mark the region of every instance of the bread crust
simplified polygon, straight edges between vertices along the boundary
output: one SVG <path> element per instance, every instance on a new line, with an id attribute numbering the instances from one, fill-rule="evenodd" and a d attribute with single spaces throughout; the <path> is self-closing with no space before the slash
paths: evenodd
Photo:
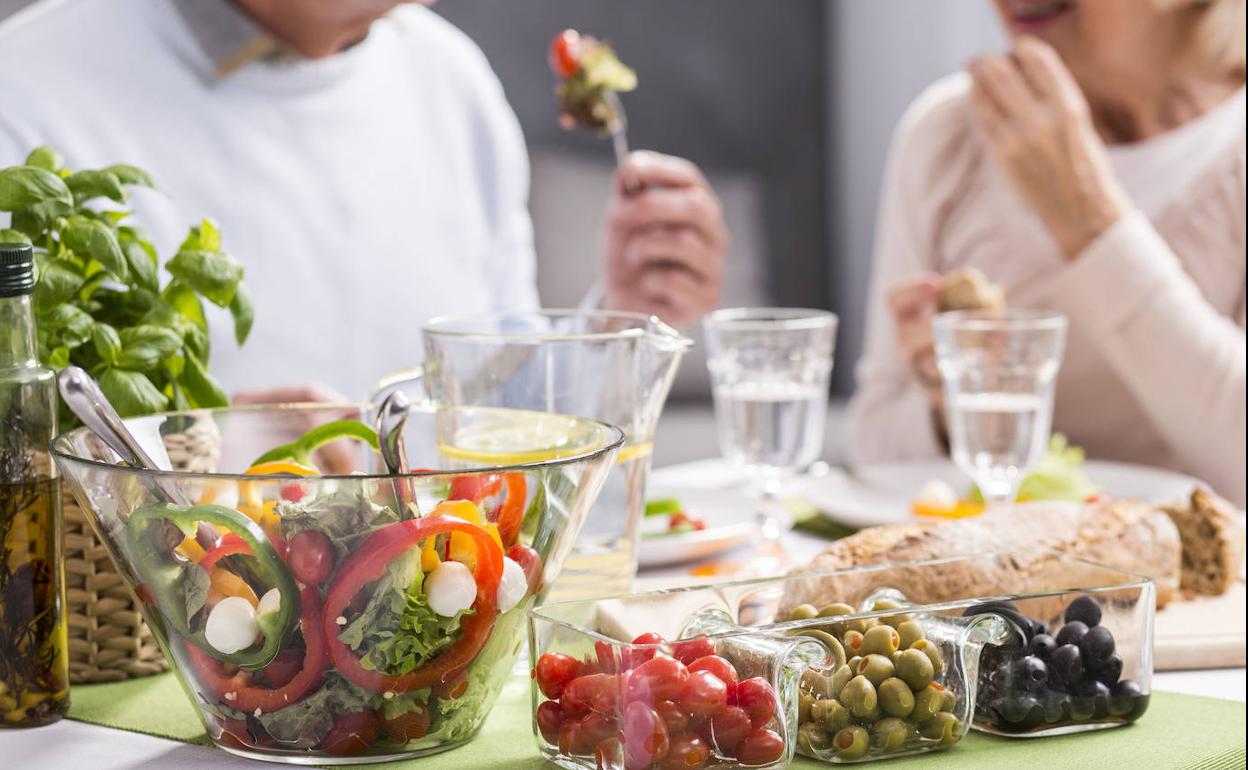
<path id="1" fill-rule="evenodd" d="M 1230 589 L 1238 578 L 1244 557 L 1244 531 L 1237 511 L 1228 501 L 1205 489 L 1197 488 L 1192 493 L 1186 505 L 1167 505 L 1164 510 L 1180 532 L 1182 543 L 1182 564 L 1181 587 L 1185 593 L 1205 595 L 1219 595 Z"/>

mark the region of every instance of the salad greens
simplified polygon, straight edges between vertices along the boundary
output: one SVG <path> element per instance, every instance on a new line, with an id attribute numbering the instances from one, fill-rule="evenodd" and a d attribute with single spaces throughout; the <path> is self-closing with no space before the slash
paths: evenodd
<path id="1" fill-rule="evenodd" d="M 315 746 L 332 728 L 335 713 L 355 712 L 375 706 L 379 696 L 368 692 L 331 673 L 321 688 L 298 702 L 279 710 L 260 714 L 257 718 L 268 734 L 280 742 L 302 746 Z"/>
<path id="2" fill-rule="evenodd" d="M 327 537 L 340 558 L 349 553 L 353 546 L 377 528 L 400 520 L 391 508 L 380 505 L 372 501 L 361 484 L 349 484 L 330 493 L 295 502 L 280 502 L 275 510 L 281 521 L 282 537 L 288 540 L 298 533 L 309 529 L 319 531 Z"/>
<path id="3" fill-rule="evenodd" d="M 1070 444 L 1063 434 L 1053 433 L 1046 451 L 1033 470 L 1022 481 L 1018 494 L 1018 500 L 1059 501 L 1084 501 L 1094 497 L 1100 492 L 1099 487 L 1089 479 L 1083 466 L 1086 457 L 1083 448 Z M 982 494 L 976 485 L 970 492 L 971 500 L 983 503 Z"/>

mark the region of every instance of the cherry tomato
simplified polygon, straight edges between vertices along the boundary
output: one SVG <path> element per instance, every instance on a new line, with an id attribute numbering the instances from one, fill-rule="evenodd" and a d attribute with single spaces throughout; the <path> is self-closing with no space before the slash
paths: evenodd
<path id="1" fill-rule="evenodd" d="M 320 742 L 327 753 L 338 756 L 347 756 L 362 753 L 376 740 L 380 731 L 380 721 L 374 711 L 367 710 L 342 714 L 336 717 L 330 730 Z"/>
<path id="2" fill-rule="evenodd" d="M 687 683 L 679 698 L 680 705 L 692 716 L 710 716 L 727 705 L 727 685 L 709 671 L 698 671 L 688 675 Z"/>
<path id="3" fill-rule="evenodd" d="M 669 749 L 669 736 L 664 721 L 654 709 L 644 703 L 634 702 L 626 706 L 622 727 L 626 768 L 643 768 L 666 757 Z"/>
<path id="4" fill-rule="evenodd" d="M 687 640 L 676 641 L 672 645 L 672 655 L 678 660 L 687 665 L 700 658 L 716 654 L 714 642 L 701 635 Z"/>
<path id="5" fill-rule="evenodd" d="M 551 700 L 541 703 L 536 712 L 536 720 L 540 733 L 548 744 L 558 744 L 559 729 L 564 721 L 564 711 L 557 701 Z"/>
<path id="6" fill-rule="evenodd" d="M 485 480 L 482 476 L 461 474 L 452 478 L 449 491 L 446 500 L 467 500 L 475 503 L 481 500 L 485 495 Z"/>
<path id="7" fill-rule="evenodd" d="M 707 671 L 715 676 L 726 685 L 729 703 L 734 706 L 738 681 L 738 675 L 733 664 L 724 658 L 716 655 L 709 655 L 697 659 L 687 667 L 691 674 L 697 671 Z"/>
<path id="8" fill-rule="evenodd" d="M 306 494 L 306 490 L 302 484 L 298 483 L 290 483 L 281 485 L 279 493 L 281 499 L 288 502 L 298 502 L 302 500 Z"/>
<path id="9" fill-rule="evenodd" d="M 572 657 L 561 653 L 546 653 L 540 657 L 535 668 L 535 675 L 540 691 L 550 699 L 558 699 L 567 683 L 576 678 L 581 667 L 579 661 Z"/>
<path id="10" fill-rule="evenodd" d="M 228 746 L 243 749 L 255 748 L 257 743 L 247 726 L 246 720 L 240 719 L 226 719 L 218 717 L 216 720 L 221 730 L 218 740 Z"/>
<path id="11" fill-rule="evenodd" d="M 654 707 L 663 720 L 667 728 L 669 735 L 679 735 L 687 730 L 689 723 L 689 718 L 678 704 L 672 701 L 661 701 Z"/>
<path id="12" fill-rule="evenodd" d="M 451 675 L 447 681 L 440 682 L 432 688 L 433 695 L 441 699 L 450 700 L 454 700 L 460 698 L 466 691 L 468 683 L 465 669 L 461 670 Z"/>
<path id="13" fill-rule="evenodd" d="M 615 717 L 597 713 L 592 713 L 582 718 L 576 737 L 576 754 L 593 754 L 599 744 L 617 734 L 617 726 Z"/>
<path id="14" fill-rule="evenodd" d="M 628 684 L 628 699 L 640 701 L 646 704 L 655 704 L 664 700 L 676 700 L 683 691 L 688 680 L 689 675 L 686 667 L 678 661 L 671 658 L 656 657 L 643 663 L 632 671 Z"/>
<path id="15" fill-rule="evenodd" d="M 743 738 L 737 747 L 736 757 L 739 763 L 746 765 L 767 765 L 778 761 L 784 753 L 784 741 L 776 732 L 766 729 L 757 729 Z"/>
<path id="16" fill-rule="evenodd" d="M 609 643 L 604 641 L 597 641 L 595 644 L 595 654 L 598 664 L 598 669 L 604 673 L 616 673 L 618 668 L 615 647 Z"/>
<path id="17" fill-rule="evenodd" d="M 549 63 L 554 74 L 565 79 L 574 75 L 580 67 L 579 60 L 581 44 L 580 35 L 574 30 L 568 29 L 561 32 L 552 40 L 549 51 Z"/>
<path id="18" fill-rule="evenodd" d="M 541 587 L 542 579 L 542 560 L 539 554 L 531 547 L 521 544 L 514 544 L 506 552 L 506 556 L 519 564 L 524 571 L 528 580 L 529 594 L 537 592 Z"/>
<path id="19" fill-rule="evenodd" d="M 776 695 L 771 685 L 767 680 L 760 677 L 755 677 L 741 682 L 737 688 L 737 705 L 746 710 L 750 717 L 751 723 L 754 728 L 759 728 L 771 721 L 777 706 Z"/>
<path id="20" fill-rule="evenodd" d="M 657 648 L 628 648 L 623 651 L 623 661 L 625 669 L 633 669 L 655 656 Z M 638 636 L 632 641 L 631 645 L 656 645 L 663 644 L 665 640 L 657 633 L 647 632 Z"/>
<path id="21" fill-rule="evenodd" d="M 322 532 L 308 529 L 295 534 L 289 542 L 288 563 L 291 571 L 297 579 L 306 585 L 317 585 L 326 579 L 333 570 L 335 555 L 329 539 Z"/>
<path id="22" fill-rule="evenodd" d="M 598 743 L 594 751 L 596 770 L 624 770 L 623 742 L 621 737 L 618 733 Z"/>
<path id="23" fill-rule="evenodd" d="M 581 721 L 579 718 L 567 718 L 560 726 L 558 730 L 557 743 L 560 753 L 569 756 L 576 754 L 579 747 L 578 743 Z"/>
<path id="24" fill-rule="evenodd" d="M 263 679 L 264 684 L 273 689 L 278 689 L 287 684 L 302 670 L 305 656 L 303 651 L 291 649 L 287 649 L 279 652 L 272 661 L 259 672 Z"/>
<path id="25" fill-rule="evenodd" d="M 708 763 L 711 753 L 710 748 L 704 740 L 695 734 L 684 734 L 672 740 L 667 755 L 660 765 L 665 770 L 696 770 L 703 767 Z"/>
<path id="26" fill-rule="evenodd" d="M 742 708 L 737 706 L 728 706 L 713 715 L 709 722 L 703 737 L 708 739 L 711 744 L 722 754 L 726 756 L 735 756 L 737 744 L 751 731 L 751 722 L 749 714 Z"/>
<path id="27" fill-rule="evenodd" d="M 580 716 L 591 710 L 604 714 L 614 714 L 617 710 L 619 698 L 619 685 L 616 677 L 609 674 L 592 674 L 575 678 L 563 688 L 561 701 L 565 714 L 572 716 Z"/>
<path id="28" fill-rule="evenodd" d="M 391 740 L 402 742 L 417 740 L 424 737 L 428 733 L 432 717 L 432 711 L 427 707 L 419 710 L 413 709 L 393 717 L 382 719 L 381 727 L 384 734 Z"/>

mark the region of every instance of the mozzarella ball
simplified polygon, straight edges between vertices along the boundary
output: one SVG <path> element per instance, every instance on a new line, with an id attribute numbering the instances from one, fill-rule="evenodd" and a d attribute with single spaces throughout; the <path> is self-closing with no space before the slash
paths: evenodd
<path id="1" fill-rule="evenodd" d="M 914 501 L 926 507 L 938 509 L 951 509 L 956 507 L 958 503 L 957 492 L 946 482 L 939 479 L 933 479 L 923 483 Z"/>
<path id="2" fill-rule="evenodd" d="M 522 566 L 512 558 L 503 557 L 503 571 L 497 593 L 497 603 L 499 612 L 506 612 L 515 607 L 526 595 L 528 591 L 528 578 Z"/>
<path id="3" fill-rule="evenodd" d="M 275 612 L 279 610 L 281 601 L 281 596 L 280 592 L 276 587 L 268 591 L 260 598 L 258 606 L 256 610 L 256 615 L 261 615 L 267 612 Z"/>
<path id="4" fill-rule="evenodd" d="M 447 561 L 442 563 L 425 577 L 424 587 L 430 609 L 440 616 L 451 617 L 472 606 L 477 594 L 477 587 L 471 571 L 461 562 Z"/>
<path id="5" fill-rule="evenodd" d="M 214 649 L 226 654 L 231 654 L 247 648 L 256 641 L 259 631 L 255 610 L 247 600 L 241 597 L 227 597 L 218 603 L 211 611 L 206 622 L 205 633 L 206 640 Z"/>

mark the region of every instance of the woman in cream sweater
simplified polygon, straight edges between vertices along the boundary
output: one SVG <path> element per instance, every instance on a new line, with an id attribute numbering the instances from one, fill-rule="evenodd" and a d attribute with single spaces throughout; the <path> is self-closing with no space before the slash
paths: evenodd
<path id="1" fill-rule="evenodd" d="M 857 371 L 859 388 L 851 408 L 851 454 L 857 462 L 929 456 L 942 452 L 941 392 L 931 349 L 931 323 L 942 273 L 973 266 L 1004 287 L 1012 306 L 1059 310 L 1071 320 L 1053 424 L 1096 457 L 1171 467 L 1200 477 L 1242 507 L 1245 497 L 1245 191 L 1244 0 L 994 0 L 1014 43 L 1011 53 L 976 57 L 964 72 L 934 84 L 909 108 L 894 137 L 882 195 L 865 357 Z"/>

